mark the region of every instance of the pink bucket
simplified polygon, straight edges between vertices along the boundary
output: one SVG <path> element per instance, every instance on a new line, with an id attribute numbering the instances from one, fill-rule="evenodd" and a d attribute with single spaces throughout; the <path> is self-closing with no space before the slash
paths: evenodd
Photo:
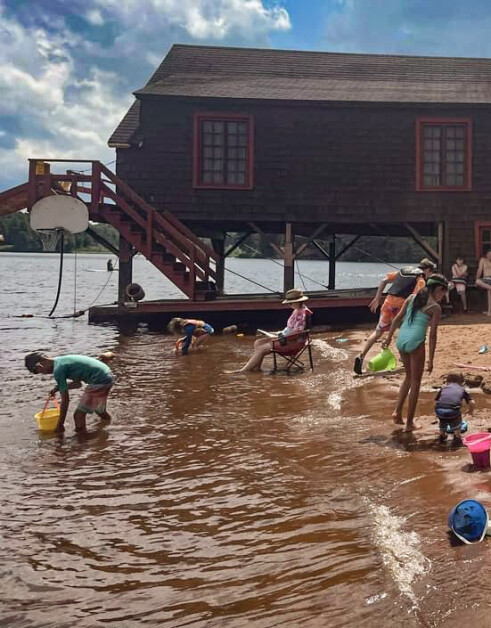
<path id="1" fill-rule="evenodd" d="M 464 438 L 463 441 L 471 454 L 475 466 L 479 468 L 490 468 L 491 433 L 487 432 L 479 433 L 472 434 Z"/>

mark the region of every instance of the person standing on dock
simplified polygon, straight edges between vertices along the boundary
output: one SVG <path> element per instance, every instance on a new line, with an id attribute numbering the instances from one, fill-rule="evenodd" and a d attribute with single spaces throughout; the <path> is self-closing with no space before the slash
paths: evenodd
<path id="1" fill-rule="evenodd" d="M 362 374 L 363 361 L 370 349 L 381 337 L 384 333 L 388 332 L 394 319 L 402 308 L 407 298 L 425 287 L 427 278 L 436 271 L 436 264 L 427 258 L 423 258 L 417 267 L 407 267 L 387 274 L 385 278 L 380 282 L 376 295 L 369 305 L 371 312 L 375 313 L 382 302 L 384 289 L 388 284 L 392 284 L 384 301 L 381 308 L 379 320 L 375 330 L 367 339 L 361 353 L 355 358 L 354 371 L 358 376 Z"/>

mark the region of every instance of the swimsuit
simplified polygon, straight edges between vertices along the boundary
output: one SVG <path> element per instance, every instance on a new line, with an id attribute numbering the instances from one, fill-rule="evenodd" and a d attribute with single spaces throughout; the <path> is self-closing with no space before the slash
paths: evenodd
<path id="1" fill-rule="evenodd" d="M 408 306 L 403 322 L 401 326 L 396 344 L 397 349 L 401 352 L 407 353 L 411 353 L 416 350 L 419 346 L 425 342 L 427 329 L 431 316 L 418 309 L 412 317 L 413 310 L 414 298 Z"/>

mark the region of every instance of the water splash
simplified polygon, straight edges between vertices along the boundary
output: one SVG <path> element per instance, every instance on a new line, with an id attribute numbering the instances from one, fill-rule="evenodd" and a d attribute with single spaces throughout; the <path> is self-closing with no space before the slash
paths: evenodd
<path id="1" fill-rule="evenodd" d="M 384 564 L 389 571 L 400 592 L 408 597 L 417 609 L 418 601 L 412 586 L 415 580 L 427 572 L 431 566 L 431 561 L 420 551 L 420 539 L 415 531 L 407 532 L 402 529 L 407 519 L 392 514 L 387 506 L 375 504 L 367 500 L 369 510 L 373 516 L 374 532 L 374 540 L 381 553 Z"/>
<path id="2" fill-rule="evenodd" d="M 345 350 L 340 348 L 334 347 L 324 340 L 316 338 L 312 340 L 312 344 L 321 354 L 323 358 L 335 361 L 348 360 L 349 356 L 348 352 Z"/>

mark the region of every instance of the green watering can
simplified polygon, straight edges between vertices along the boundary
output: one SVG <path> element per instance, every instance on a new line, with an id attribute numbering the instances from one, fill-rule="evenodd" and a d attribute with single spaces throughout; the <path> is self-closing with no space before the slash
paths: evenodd
<path id="1" fill-rule="evenodd" d="M 369 362 L 368 366 L 370 371 L 374 372 L 387 371 L 394 371 L 397 367 L 397 360 L 393 353 L 388 348 L 383 350 Z"/>

